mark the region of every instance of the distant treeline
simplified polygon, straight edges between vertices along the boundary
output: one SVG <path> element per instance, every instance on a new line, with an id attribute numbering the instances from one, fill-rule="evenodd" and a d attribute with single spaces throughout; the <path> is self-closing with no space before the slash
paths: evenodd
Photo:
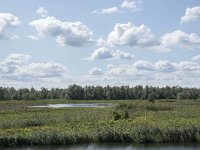
<path id="1" fill-rule="evenodd" d="M 49 89 L 45 88 L 41 88 L 40 90 L 37 90 L 33 88 L 27 89 L 29 88 L 24 88 L 16 89 L 12 87 L 0 87 L 0 100 L 26 100 L 49 99 L 60 99 L 83 100 L 117 100 L 121 99 L 127 100 L 142 99 L 146 99 L 150 100 L 155 99 L 199 99 L 200 97 L 200 89 L 198 88 L 184 88 L 176 86 L 170 87 L 169 86 L 163 87 L 158 87 L 146 86 L 144 87 L 140 85 L 134 87 L 124 86 L 113 86 L 115 87 L 108 86 L 104 87 L 100 86 L 86 86 L 84 87 L 74 84 L 69 86 L 69 87 L 65 89 L 59 88 L 53 88 Z"/>

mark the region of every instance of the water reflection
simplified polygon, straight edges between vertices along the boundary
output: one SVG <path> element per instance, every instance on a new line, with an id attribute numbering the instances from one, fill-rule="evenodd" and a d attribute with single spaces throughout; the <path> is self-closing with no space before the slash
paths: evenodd
<path id="1" fill-rule="evenodd" d="M 40 106 L 29 106 L 29 108 L 100 108 L 109 107 L 113 104 L 107 103 L 77 103 L 79 104 L 75 103 L 77 104 L 52 104 Z"/>
<path id="2" fill-rule="evenodd" d="M 126 144 L 128 145 L 120 144 L 86 144 L 82 145 L 78 145 L 64 146 L 58 147 L 60 146 L 53 146 L 45 147 L 47 146 L 31 147 L 25 147 L 9 148 L 3 148 L 6 150 L 198 150 L 200 149 L 200 145 L 134 145 Z"/>

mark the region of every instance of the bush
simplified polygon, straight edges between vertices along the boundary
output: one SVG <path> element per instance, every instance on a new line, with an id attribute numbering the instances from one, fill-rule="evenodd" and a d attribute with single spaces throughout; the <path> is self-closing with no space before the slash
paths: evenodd
<path id="1" fill-rule="evenodd" d="M 114 111 L 113 112 L 113 119 L 115 120 L 124 119 L 128 119 L 129 118 L 129 114 L 127 110 L 116 110 Z"/>
<path id="2" fill-rule="evenodd" d="M 140 103 L 124 103 L 120 104 L 114 108 L 116 108 L 116 110 L 124 111 L 128 111 L 135 110 L 135 111 L 140 110 L 157 111 L 169 111 L 173 110 L 173 107 L 169 105 L 163 104 L 155 104 L 154 102 L 150 103 L 142 102 L 138 102 Z M 153 99 L 152 101 L 154 101 Z"/>

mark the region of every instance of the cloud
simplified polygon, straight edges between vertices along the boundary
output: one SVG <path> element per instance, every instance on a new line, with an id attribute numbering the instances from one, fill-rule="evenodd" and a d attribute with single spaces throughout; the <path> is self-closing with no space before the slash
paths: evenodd
<path id="1" fill-rule="evenodd" d="M 118 7 L 111 7 L 109 8 L 105 8 L 101 10 L 94 10 L 93 13 L 98 14 L 110 14 L 117 13 L 121 13 L 121 12 Z"/>
<path id="2" fill-rule="evenodd" d="M 108 64 L 105 70 L 100 68 L 96 67 L 91 68 L 86 75 L 71 78 L 68 71 L 67 67 L 53 61 L 37 63 L 30 61 L 31 56 L 24 54 L 19 54 L 15 53 L 17 54 L 12 54 L 0 62 L 0 82 L 2 86 L 28 87 L 34 86 L 40 88 L 38 87 L 45 86 L 49 87 L 56 86 L 61 86 L 65 87 L 66 85 L 76 83 L 76 84 L 87 85 L 89 84 L 94 85 L 128 85 L 136 85 L 140 84 L 144 85 L 163 86 L 169 85 L 192 86 L 199 86 L 198 84 L 200 81 L 199 77 L 200 75 L 200 63 L 196 62 L 188 61 L 173 62 L 166 60 L 161 60 L 154 62 L 143 60 L 139 60 L 132 64 L 126 64 L 116 65 Z"/>
<path id="3" fill-rule="evenodd" d="M 112 64 L 107 64 L 106 68 L 109 69 L 113 68 L 115 66 Z"/>
<path id="4" fill-rule="evenodd" d="M 156 50 L 160 52 L 164 52 L 169 51 L 173 48 L 180 47 L 180 48 L 189 49 L 187 50 L 195 49 L 200 47 L 200 36 L 194 33 L 187 33 L 181 30 L 176 30 L 170 33 L 163 34 L 160 38 L 156 38 L 154 34 L 152 34 L 150 28 L 144 25 L 136 26 L 130 22 L 123 24 L 118 23 L 114 26 L 114 30 L 109 33 L 108 36 L 107 41 L 106 43 L 102 41 L 104 39 L 99 40 L 99 44 L 100 42 L 105 45 L 107 44 L 111 46 L 111 47 L 116 46 L 125 46 L 143 49 L 149 49 Z"/>
<path id="5" fill-rule="evenodd" d="M 90 29 L 80 22 L 64 22 L 59 20 L 54 17 L 48 17 L 44 18 L 36 20 L 30 22 L 29 25 L 33 27 L 37 30 L 38 34 L 37 36 L 40 37 L 44 37 L 48 36 L 51 37 L 56 38 L 56 41 L 59 45 L 64 46 L 78 47 L 87 46 L 93 43 L 92 36 L 93 36 L 93 32 Z"/>
<path id="6" fill-rule="evenodd" d="M 122 9 L 123 8 L 129 9 L 133 11 L 137 11 L 140 10 L 140 7 L 139 7 L 142 2 L 142 0 L 124 0 L 121 5 Z"/>
<path id="7" fill-rule="evenodd" d="M 133 59 L 134 57 L 135 56 L 131 54 L 120 50 L 111 50 L 105 47 L 100 47 L 102 48 L 99 48 L 95 50 L 94 51 L 89 57 L 82 59 L 84 60 L 88 60 L 103 59 L 113 58 L 120 59 Z"/>
<path id="8" fill-rule="evenodd" d="M 186 10 L 185 15 L 181 17 L 181 23 L 188 23 L 196 20 L 200 20 L 200 6 L 194 6 L 196 7 L 188 8 Z"/>
<path id="9" fill-rule="evenodd" d="M 14 34 L 10 37 L 10 40 L 19 40 L 20 39 L 18 35 Z"/>
<path id="10" fill-rule="evenodd" d="M 22 65 L 26 63 L 30 58 L 32 56 L 28 55 L 15 53 L 11 54 L 4 60 L 5 63 L 11 65 L 9 64 L 16 65 Z"/>
<path id="11" fill-rule="evenodd" d="M 94 51 L 91 55 L 90 57 L 86 58 L 86 60 L 102 59 L 112 58 L 112 56 L 111 52 L 108 48 L 102 47 L 100 48 L 99 48 L 95 50 Z"/>
<path id="12" fill-rule="evenodd" d="M 15 54 L 15 53 L 10 55 L 5 59 L 3 60 L 5 61 L 0 62 L 0 73 L 5 74 L 12 73 L 18 68 L 21 66 L 25 65 L 29 59 L 30 57 L 30 55 L 19 54 Z"/>
<path id="13" fill-rule="evenodd" d="M 107 69 L 105 73 L 106 75 L 110 76 L 110 75 L 122 77 L 135 77 L 140 78 L 139 76 L 141 75 L 141 78 L 145 77 L 145 78 L 149 78 L 151 76 L 152 78 L 156 78 L 157 75 L 164 75 L 165 77 L 169 76 L 169 77 L 177 74 L 182 75 L 180 74 L 181 72 L 183 76 L 189 72 L 194 75 L 197 73 L 200 74 L 200 64 L 189 61 L 182 61 L 178 63 L 171 62 L 166 60 L 160 60 L 154 63 L 153 63 L 149 61 L 141 60 L 139 60 L 134 63 L 135 64 L 130 65 L 122 64 L 124 65 L 116 66 L 112 65 L 111 67 L 107 67 Z"/>
<path id="14" fill-rule="evenodd" d="M 107 45 L 107 44 L 106 40 L 102 37 L 101 37 L 96 40 L 97 46 L 101 47 Z"/>
<path id="15" fill-rule="evenodd" d="M 134 59 L 134 55 L 131 54 L 120 50 L 114 50 L 116 51 L 112 51 L 111 53 L 113 57 L 113 58 L 122 59 Z"/>
<path id="16" fill-rule="evenodd" d="M 193 59 L 190 60 L 195 61 L 200 61 L 200 55 L 197 55 L 191 58 Z"/>
<path id="17" fill-rule="evenodd" d="M 127 46 L 134 47 L 145 48 L 152 47 L 158 45 L 158 42 L 155 37 L 151 32 L 150 28 L 149 28 L 144 25 L 136 26 L 130 22 L 126 23 L 128 24 L 122 24 L 118 23 L 114 26 L 114 30 L 110 33 L 109 33 L 107 41 L 111 46 Z"/>
<path id="18" fill-rule="evenodd" d="M 32 40 L 39 40 L 39 37 L 34 35 L 28 35 L 27 37 Z"/>
<path id="19" fill-rule="evenodd" d="M 176 31 L 169 33 L 164 34 L 160 39 L 161 45 L 163 45 L 163 47 L 169 47 L 167 48 L 174 46 L 178 46 L 182 48 L 191 49 L 195 48 L 200 46 L 200 38 L 197 34 L 193 33 L 189 34 L 184 32 L 180 30 L 176 30 Z"/>
<path id="20" fill-rule="evenodd" d="M 179 65 L 180 69 L 181 69 L 185 71 L 192 71 L 199 70 L 200 72 L 200 65 L 196 63 L 188 61 L 182 61 L 182 63 L 181 61 Z"/>
<path id="21" fill-rule="evenodd" d="M 134 67 L 138 70 L 154 70 L 154 67 L 153 65 L 150 61 L 146 61 L 140 60 L 134 63 Z"/>
<path id="22" fill-rule="evenodd" d="M 134 67 L 133 69 L 133 65 L 121 65 L 116 67 L 114 67 L 114 66 L 108 69 L 105 74 L 108 76 L 120 76 L 118 77 L 122 76 L 120 77 L 125 76 L 131 76 L 132 73 L 135 72 Z"/>
<path id="23" fill-rule="evenodd" d="M 163 60 L 165 61 L 162 60 L 155 63 L 155 70 L 161 72 L 172 72 L 176 70 L 176 63 L 172 63 L 169 61 Z"/>
<path id="24" fill-rule="evenodd" d="M 140 9 L 140 5 L 142 2 L 142 0 L 124 0 L 121 5 L 121 8 L 128 9 L 134 12 L 135 11 L 141 10 Z M 96 14 L 112 14 L 116 13 L 120 13 L 124 12 L 117 7 L 115 5 L 114 7 L 104 8 L 100 10 L 94 10 L 93 13 Z"/>
<path id="25" fill-rule="evenodd" d="M 32 82 L 34 84 L 33 82 L 37 81 L 43 81 L 51 79 L 59 79 L 68 74 L 67 68 L 64 66 L 58 63 L 51 61 L 50 61 L 46 63 L 29 63 L 30 55 L 20 54 L 12 54 L 10 55 L 2 61 L 0 63 L 0 80 L 7 80 L 15 82 L 15 81 L 19 81 Z"/>
<path id="26" fill-rule="evenodd" d="M 42 17 L 47 17 L 48 13 L 48 12 L 45 8 L 41 7 L 40 7 L 35 11 Z"/>
<path id="27" fill-rule="evenodd" d="M 89 73 L 91 75 L 95 75 L 93 76 L 99 75 L 103 75 L 103 73 L 102 69 L 95 67 L 91 69 L 90 68 Z"/>
<path id="28" fill-rule="evenodd" d="M 192 86 L 199 86 L 198 82 L 200 82 L 199 76 L 200 74 L 200 64 L 189 61 L 182 61 L 177 63 L 168 61 L 166 60 L 160 60 L 156 62 L 152 62 L 143 60 L 140 60 L 135 62 L 135 63 L 130 65 L 124 64 L 117 66 L 111 65 L 111 67 L 107 67 L 107 69 L 103 71 L 104 73 L 102 77 L 96 77 L 96 81 L 102 82 L 109 83 L 112 85 L 122 85 L 126 84 L 131 85 L 136 85 L 140 84 L 144 85 L 163 86 L 169 85 Z M 95 82 L 95 80 L 93 77 L 93 82 Z"/>
<path id="29" fill-rule="evenodd" d="M 17 77 L 23 77 L 25 79 L 37 79 L 54 78 L 54 77 L 58 78 L 62 76 L 64 72 L 68 71 L 67 70 L 66 67 L 58 63 L 52 62 L 54 61 L 50 61 L 46 63 L 32 63 L 26 66 L 20 67 L 16 72 Z"/>
<path id="30" fill-rule="evenodd" d="M 14 16 L 13 14 L 7 13 L 0 13 L 0 39 L 12 39 L 12 38 L 14 35 L 10 37 L 7 35 L 6 31 L 9 29 L 19 26 L 21 23 L 21 22 L 18 17 Z"/>

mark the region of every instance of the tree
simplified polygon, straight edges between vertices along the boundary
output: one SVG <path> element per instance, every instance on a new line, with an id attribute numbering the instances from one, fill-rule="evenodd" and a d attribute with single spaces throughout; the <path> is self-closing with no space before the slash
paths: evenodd
<path id="1" fill-rule="evenodd" d="M 47 99 L 48 93 L 48 89 L 47 89 L 43 87 L 42 87 L 39 93 L 39 99 Z"/>
<path id="2" fill-rule="evenodd" d="M 75 100 L 80 100 L 84 99 L 84 90 L 81 86 L 74 84 L 72 86 L 71 84 L 68 88 L 68 95 L 70 99 Z"/>
<path id="3" fill-rule="evenodd" d="M 149 93 L 148 96 L 148 101 L 154 104 L 155 100 L 155 98 L 154 93 Z"/>
<path id="4" fill-rule="evenodd" d="M 2 87 L 0 87 L 0 100 L 4 100 L 4 91 Z"/>

